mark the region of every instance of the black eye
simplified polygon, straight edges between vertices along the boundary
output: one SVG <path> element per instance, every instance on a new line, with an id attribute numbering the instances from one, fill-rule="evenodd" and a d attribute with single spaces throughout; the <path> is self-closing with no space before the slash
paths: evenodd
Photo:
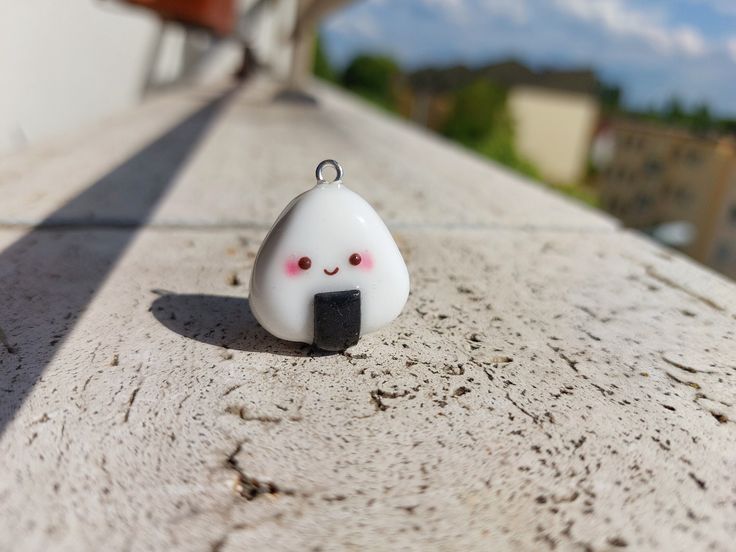
<path id="1" fill-rule="evenodd" d="M 311 268 L 312 262 L 310 258 L 305 256 L 300 258 L 298 262 L 298 266 L 303 270 L 308 270 Z"/>
<path id="2" fill-rule="evenodd" d="M 361 256 L 358 253 L 354 253 L 349 257 L 349 261 L 351 265 L 356 266 L 360 264 L 362 260 Z"/>

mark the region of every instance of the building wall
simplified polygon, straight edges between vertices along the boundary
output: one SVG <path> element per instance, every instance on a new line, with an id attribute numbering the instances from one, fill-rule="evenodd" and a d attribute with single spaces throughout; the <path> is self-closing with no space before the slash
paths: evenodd
<path id="1" fill-rule="evenodd" d="M 601 198 L 604 208 L 622 220 L 628 226 L 639 228 L 653 226 L 661 222 L 662 210 L 661 190 L 663 176 L 670 147 L 669 141 L 657 139 L 650 134 L 626 127 L 616 126 L 612 130 L 614 141 L 614 153 L 612 161 L 603 173 L 600 186 Z"/>
<path id="2" fill-rule="evenodd" d="M 696 228 L 695 238 L 690 246 L 682 248 L 686 253 L 702 262 L 707 262 L 716 222 L 714 215 L 725 191 L 725 180 L 731 165 L 730 152 L 724 151 L 711 141 L 687 139 L 689 140 L 675 140 L 672 144 L 663 186 L 664 215 L 670 220 L 690 220 Z"/>
<path id="3" fill-rule="evenodd" d="M 60 135 L 139 102 L 147 90 L 187 79 L 202 81 L 215 80 L 234 72 L 240 62 L 242 47 L 234 41 L 213 42 L 202 33 L 186 32 L 182 27 L 172 24 L 162 26 L 156 17 L 146 10 L 131 8 L 113 0 L 0 0 L 0 116 L 0 154 L 7 153 L 51 136 Z M 279 74 L 285 74 L 290 60 L 289 32 L 293 24 L 296 0 L 280 0 L 265 3 L 257 18 L 251 18 L 244 25 L 261 59 Z M 247 9 L 256 0 L 243 0 L 240 7 Z"/>
<path id="4" fill-rule="evenodd" d="M 694 232 L 689 243 L 680 245 L 680 249 L 692 257 L 727 274 L 736 275 L 736 266 L 729 268 L 731 263 L 736 263 L 736 210 L 732 211 L 729 206 L 736 206 L 736 151 L 730 143 L 695 136 L 683 131 L 649 124 L 627 121 L 613 122 L 609 130 L 613 135 L 615 144 L 613 158 L 600 174 L 599 185 L 603 207 L 631 227 L 647 230 L 669 223 L 688 224 Z"/>
<path id="5" fill-rule="evenodd" d="M 736 157 L 731 160 L 731 165 L 728 171 L 728 175 L 724 180 L 723 192 L 714 210 L 712 235 L 707 245 L 706 254 L 706 263 L 719 271 L 736 279 Z"/>
<path id="6" fill-rule="evenodd" d="M 0 94 L 0 151 L 9 151 L 51 135 L 58 134 L 132 104 L 139 98 L 144 82 L 146 62 L 158 30 L 156 20 L 147 14 L 87 0 L 59 0 L 5 1 L 0 2 L 0 72 L 3 84 Z"/>
<path id="7" fill-rule="evenodd" d="M 579 181 L 585 173 L 590 143 L 599 115 L 599 110 L 596 100 L 586 95 L 526 87 L 517 87 L 510 90 L 508 102 L 509 109 L 515 123 L 515 144 L 518 151 L 536 165 L 544 178 L 557 183 L 570 183 Z"/>

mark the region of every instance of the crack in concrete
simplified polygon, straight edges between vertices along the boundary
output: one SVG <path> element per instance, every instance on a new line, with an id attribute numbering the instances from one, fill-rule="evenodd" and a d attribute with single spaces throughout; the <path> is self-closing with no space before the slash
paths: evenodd
<path id="1" fill-rule="evenodd" d="M 669 278 L 659 273 L 650 265 L 646 265 L 645 268 L 646 274 L 657 281 L 671 288 L 682 292 L 710 307 L 720 312 L 726 312 L 725 308 L 709 298 L 699 294 L 689 289 Z"/>
<path id="2" fill-rule="evenodd" d="M 698 406 L 710 414 L 719 424 L 724 424 L 730 422 L 728 415 L 715 408 L 711 408 L 706 405 L 701 404 L 699 401 L 704 399 L 730 408 L 732 405 L 719 400 L 713 399 L 709 397 L 703 392 L 700 384 L 696 382 L 684 380 L 667 370 L 664 371 L 666 376 L 676 383 L 692 388 L 696 391 L 693 400 Z M 682 369 L 690 373 L 696 373 L 696 370 L 680 366 L 676 363 L 667 359 L 663 356 L 662 358 L 667 362 L 672 365 Z"/>
<path id="3" fill-rule="evenodd" d="M 472 223 L 456 222 L 438 223 L 434 222 L 422 223 L 410 223 L 390 220 L 386 223 L 390 230 L 444 230 L 477 231 L 494 230 L 517 231 L 528 233 L 545 233 L 549 232 L 570 233 L 588 233 L 607 234 L 621 232 L 617 226 L 603 227 L 583 224 L 578 226 L 574 225 L 551 224 L 545 225 L 515 224 L 502 222 L 488 223 Z M 93 218 L 78 217 L 61 220 L 40 221 L 16 219 L 0 219 L 0 230 L 31 229 L 49 231 L 83 231 L 107 229 L 123 230 L 140 228 L 143 221 L 136 217 L 105 218 L 101 217 Z M 235 220 L 226 222 L 160 221 L 146 221 L 146 228 L 155 231 L 184 230 L 202 231 L 221 230 L 226 231 L 249 230 L 268 230 L 272 226 L 272 222 Z"/>
<path id="4" fill-rule="evenodd" d="M 525 409 L 520 405 L 513 399 L 511 398 L 510 394 L 506 391 L 506 399 L 510 401 L 513 406 L 514 406 L 521 412 L 530 418 L 536 424 L 541 426 L 541 423 L 538 416 L 532 414 Z"/>
<path id="5" fill-rule="evenodd" d="M 580 371 L 576 367 L 579 361 L 569 358 L 566 354 L 562 352 L 560 347 L 554 346 L 547 342 L 548 347 L 554 351 L 558 356 L 561 359 L 566 362 L 566 363 L 571 369 L 577 373 Z"/>
<path id="6" fill-rule="evenodd" d="M 224 412 L 235 415 L 244 421 L 254 421 L 264 423 L 278 424 L 285 420 L 293 422 L 300 422 L 304 418 L 300 415 L 284 416 L 284 417 L 255 414 L 249 414 L 245 406 L 239 407 L 234 405 L 226 408 Z"/>
<path id="7" fill-rule="evenodd" d="M 141 387 L 136 387 L 131 394 L 128 400 L 127 407 L 124 417 L 124 423 L 128 422 L 131 409 L 135 401 L 137 395 Z"/>
<path id="8" fill-rule="evenodd" d="M 238 384 L 230 387 L 220 396 L 224 397 L 227 396 L 231 393 L 242 387 L 242 384 Z"/>
<path id="9" fill-rule="evenodd" d="M 370 392 L 370 396 L 372 401 L 375 405 L 378 410 L 383 411 L 387 410 L 389 406 L 383 402 L 383 399 L 395 399 L 403 397 L 409 394 L 409 390 L 405 390 L 402 392 L 393 392 L 385 391 L 380 389 L 376 389 Z"/>
<path id="10" fill-rule="evenodd" d="M 273 496 L 282 495 L 291 496 L 295 494 L 295 491 L 279 487 L 276 483 L 269 481 L 261 481 L 246 474 L 240 466 L 236 456 L 242 451 L 243 442 L 239 442 L 231 454 L 227 456 L 226 466 L 236 474 L 236 481 L 234 488 L 236 493 L 247 501 L 252 501 L 263 495 L 269 495 Z"/>
<path id="11" fill-rule="evenodd" d="M 677 383 L 688 386 L 694 389 L 698 390 L 702 389 L 699 383 L 684 380 L 679 378 L 669 371 L 665 370 L 665 373 L 669 378 Z"/>

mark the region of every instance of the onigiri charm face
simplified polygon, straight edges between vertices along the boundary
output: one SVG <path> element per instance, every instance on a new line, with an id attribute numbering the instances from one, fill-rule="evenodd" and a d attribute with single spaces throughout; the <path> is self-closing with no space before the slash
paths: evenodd
<path id="1" fill-rule="evenodd" d="M 321 162 L 317 169 L 317 185 L 293 200 L 280 215 L 266 237 L 257 255 L 251 276 L 249 300 L 252 312 L 261 325 L 272 334 L 284 340 L 312 343 L 322 349 L 339 351 L 357 343 L 359 336 L 379 329 L 398 317 L 409 295 L 408 270 L 396 244 L 382 220 L 367 202 L 342 184 L 342 168 L 333 160 Z M 337 172 L 336 180 L 329 182 L 325 181 L 322 171 L 325 166 L 333 166 Z"/>

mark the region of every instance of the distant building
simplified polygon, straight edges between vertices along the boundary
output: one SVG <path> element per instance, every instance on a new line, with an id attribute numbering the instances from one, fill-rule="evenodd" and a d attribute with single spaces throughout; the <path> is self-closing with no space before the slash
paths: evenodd
<path id="1" fill-rule="evenodd" d="M 595 141 L 604 140 L 613 143 L 612 154 L 601 170 L 599 182 L 602 206 L 629 226 L 648 231 L 663 241 L 677 247 L 692 257 L 728 275 L 736 277 L 736 147 L 730 139 L 699 137 L 685 131 L 642 122 L 618 120 L 606 125 Z"/>
<path id="2" fill-rule="evenodd" d="M 508 90 L 508 107 L 515 124 L 514 144 L 518 152 L 534 164 L 545 179 L 555 183 L 570 183 L 579 181 L 585 174 L 590 142 L 598 120 L 599 110 L 597 99 L 599 82 L 591 70 L 549 70 L 535 71 L 515 60 L 473 69 L 463 66 L 440 69 L 425 69 L 413 73 L 399 95 L 399 109 L 407 117 L 436 130 L 441 129 L 452 109 L 451 95 L 455 91 L 480 79 L 487 80 Z"/>
<path id="3" fill-rule="evenodd" d="M 590 143 L 599 118 L 599 107 L 597 102 L 591 95 L 533 87 L 523 86 L 512 88 L 509 93 L 508 108 L 515 123 L 514 144 L 518 152 L 533 163 L 537 167 L 544 178 L 554 183 L 575 183 L 581 181 L 585 175 Z"/>

